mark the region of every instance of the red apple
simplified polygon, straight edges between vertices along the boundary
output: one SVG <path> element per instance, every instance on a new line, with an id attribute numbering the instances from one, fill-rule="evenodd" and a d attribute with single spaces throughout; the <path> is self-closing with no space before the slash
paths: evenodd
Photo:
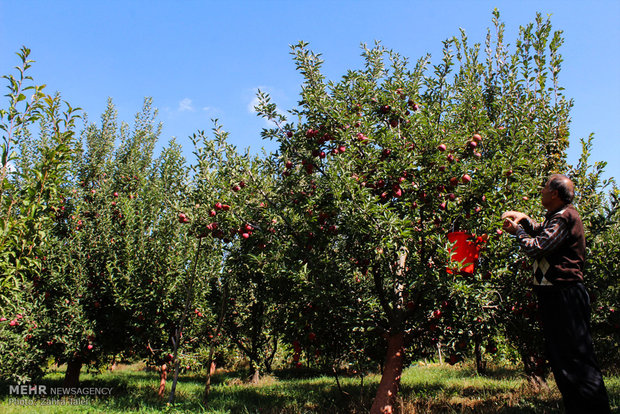
<path id="1" fill-rule="evenodd" d="M 467 174 L 464 174 L 461 178 L 462 182 L 467 184 L 468 183 L 471 181 L 471 177 Z"/>
<path id="2" fill-rule="evenodd" d="M 445 144 L 441 144 L 438 146 L 438 150 L 442 152 L 446 151 L 447 148 Z"/>

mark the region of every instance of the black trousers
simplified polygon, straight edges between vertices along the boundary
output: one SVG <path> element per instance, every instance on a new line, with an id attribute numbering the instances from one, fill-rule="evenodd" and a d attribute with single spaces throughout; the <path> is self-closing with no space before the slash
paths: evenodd
<path id="1" fill-rule="evenodd" d="M 562 395 L 566 412 L 586 414 L 610 413 L 610 405 L 602 375 L 595 357 L 590 331 L 590 299 L 584 286 L 580 283 L 575 285 L 546 287 L 537 287 L 536 289 L 545 342 L 545 350 L 557 385 Z"/>

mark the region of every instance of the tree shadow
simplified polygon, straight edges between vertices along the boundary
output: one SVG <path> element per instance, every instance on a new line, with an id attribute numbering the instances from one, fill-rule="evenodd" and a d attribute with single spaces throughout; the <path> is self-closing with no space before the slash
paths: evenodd
<path id="1" fill-rule="evenodd" d="M 208 402 L 202 401 L 206 376 L 198 372 L 179 376 L 173 412 L 228 412 L 232 414 L 330 413 L 356 414 L 368 412 L 378 386 L 377 381 L 368 382 L 362 387 L 359 382 L 349 379 L 341 380 L 341 390 L 337 385 L 335 379 L 318 370 L 277 370 L 257 385 L 240 380 L 249 376 L 249 371 L 245 370 L 216 372 L 212 377 L 212 386 Z M 398 397 L 401 405 L 401 414 L 416 412 L 449 413 L 495 413 L 506 414 L 529 413 L 559 413 L 561 405 L 559 395 L 544 393 L 539 394 L 520 388 L 511 389 L 509 385 L 491 387 L 461 384 L 459 379 L 467 380 L 475 376 L 475 370 L 457 369 L 445 372 L 445 376 L 458 381 L 448 385 L 442 374 L 423 382 L 402 384 Z M 137 371 L 124 371 L 121 375 L 105 373 L 100 375 L 90 375 L 80 383 L 80 387 L 108 387 L 113 389 L 112 395 L 92 399 L 92 409 L 96 412 L 167 411 L 166 405 L 172 381 L 169 377 L 164 399 L 156 395 L 160 379 L 155 372 Z M 484 376 L 500 381 L 523 378 L 516 369 L 493 368 Z M 62 377 L 37 382 L 52 387 L 62 386 Z M 0 380 L 0 389 L 5 393 L 11 384 Z M 617 388 L 611 388 L 610 398 L 617 403 Z"/>

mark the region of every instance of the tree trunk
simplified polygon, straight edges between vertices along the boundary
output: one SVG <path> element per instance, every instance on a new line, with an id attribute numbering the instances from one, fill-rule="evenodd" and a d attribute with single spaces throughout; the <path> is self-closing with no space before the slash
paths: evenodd
<path id="1" fill-rule="evenodd" d="M 403 367 L 404 353 L 404 333 L 401 332 L 389 337 L 387 351 L 382 378 L 370 411 L 371 414 L 392 414 L 396 395 L 398 391 Z"/>
<path id="2" fill-rule="evenodd" d="M 169 405 L 170 404 L 174 403 L 176 389 L 180 368 L 180 362 L 178 353 L 181 346 L 180 340 L 181 342 L 185 322 L 186 322 L 192 302 L 194 281 L 196 278 L 196 271 L 199 259 L 199 255 L 202 242 L 202 238 L 199 237 L 194 259 L 192 272 L 189 276 L 189 279 L 186 286 L 186 293 L 185 302 L 181 319 L 172 339 L 173 345 L 173 358 L 171 362 L 173 365 L 174 372 L 172 385 L 168 400 Z"/>
<path id="3" fill-rule="evenodd" d="M 168 367 L 165 363 L 161 365 L 160 370 L 160 383 L 159 387 L 158 394 L 160 397 L 164 397 L 166 384 L 166 380 L 168 375 Z"/>
<path id="4" fill-rule="evenodd" d="M 443 358 L 443 354 L 441 348 L 441 342 L 437 342 L 437 346 L 439 361 L 440 364 L 443 364 L 444 360 Z"/>
<path id="5" fill-rule="evenodd" d="M 339 391 L 341 395 L 348 397 L 350 397 L 350 394 L 344 391 L 341 386 L 339 379 L 337 370 L 336 366 L 332 366 L 332 371 L 333 371 L 337 386 Z"/>
<path id="6" fill-rule="evenodd" d="M 476 369 L 478 374 L 481 375 L 485 373 L 486 371 L 486 365 L 483 359 L 482 354 L 481 345 L 481 341 L 479 337 L 476 337 L 475 342 L 475 350 L 474 348 L 475 353 Z"/>
<path id="7" fill-rule="evenodd" d="M 208 397 L 209 397 L 211 384 L 212 375 L 215 371 L 215 363 L 213 360 L 214 347 L 212 345 L 211 347 L 207 364 L 208 368 L 209 367 L 205 384 L 204 396 L 204 401 L 207 401 Z"/>
<path id="8" fill-rule="evenodd" d="M 112 372 L 112 371 L 116 370 L 117 366 L 116 356 L 113 356 L 109 370 Z"/>
<path id="9" fill-rule="evenodd" d="M 207 402 L 210 392 L 212 375 L 215 371 L 214 353 L 215 351 L 215 342 L 212 342 L 210 345 L 209 355 L 207 363 L 209 370 L 207 376 L 203 398 L 204 402 Z M 218 324 L 216 328 L 214 338 L 218 338 L 223 325 L 226 308 L 226 301 L 228 297 L 227 285 L 225 283 L 222 287 L 222 295 L 220 303 Z"/>
<path id="10" fill-rule="evenodd" d="M 82 360 L 78 357 L 79 358 L 68 360 L 67 367 L 63 383 L 63 387 L 69 388 L 73 388 L 78 387 L 79 383 L 79 378 L 82 365 Z"/>
<path id="11" fill-rule="evenodd" d="M 258 368 L 258 364 L 255 364 L 257 365 L 253 367 L 253 371 L 251 376 L 250 383 L 255 384 L 256 384 L 259 382 L 260 378 L 260 369 Z"/>

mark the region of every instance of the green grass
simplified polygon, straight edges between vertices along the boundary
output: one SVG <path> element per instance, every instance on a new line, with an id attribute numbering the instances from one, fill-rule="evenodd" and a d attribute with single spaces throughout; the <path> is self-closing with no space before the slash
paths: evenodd
<path id="1" fill-rule="evenodd" d="M 262 378 L 259 384 L 254 385 L 244 382 L 247 372 L 219 372 L 214 376 L 210 399 L 207 405 L 201 399 L 204 388 L 204 375 L 181 375 L 178 383 L 175 404 L 171 406 L 157 396 L 158 373 L 145 371 L 139 364 L 100 374 L 82 374 L 80 387 L 113 387 L 113 396 L 94 398 L 84 405 L 51 405 L 39 406 L 10 404 L 7 383 L 0 383 L 0 413 L 188 413 L 291 414 L 314 413 L 367 413 L 379 380 L 379 376 L 366 377 L 361 388 L 359 378 L 341 377 L 342 393 L 338 388 L 333 377 L 319 375 L 310 371 L 284 370 Z M 517 367 L 494 367 L 484 376 L 479 376 L 471 366 L 461 364 L 455 367 L 444 365 L 418 363 L 405 370 L 398 399 L 401 413 L 562 413 L 560 395 L 551 378 L 549 390 L 538 392 L 531 389 Z M 612 403 L 612 412 L 620 412 L 620 376 L 607 376 L 606 382 Z M 51 386 L 61 386 L 63 373 L 59 371 L 48 374 L 41 383 Z M 168 381 L 167 392 L 172 384 Z"/>

